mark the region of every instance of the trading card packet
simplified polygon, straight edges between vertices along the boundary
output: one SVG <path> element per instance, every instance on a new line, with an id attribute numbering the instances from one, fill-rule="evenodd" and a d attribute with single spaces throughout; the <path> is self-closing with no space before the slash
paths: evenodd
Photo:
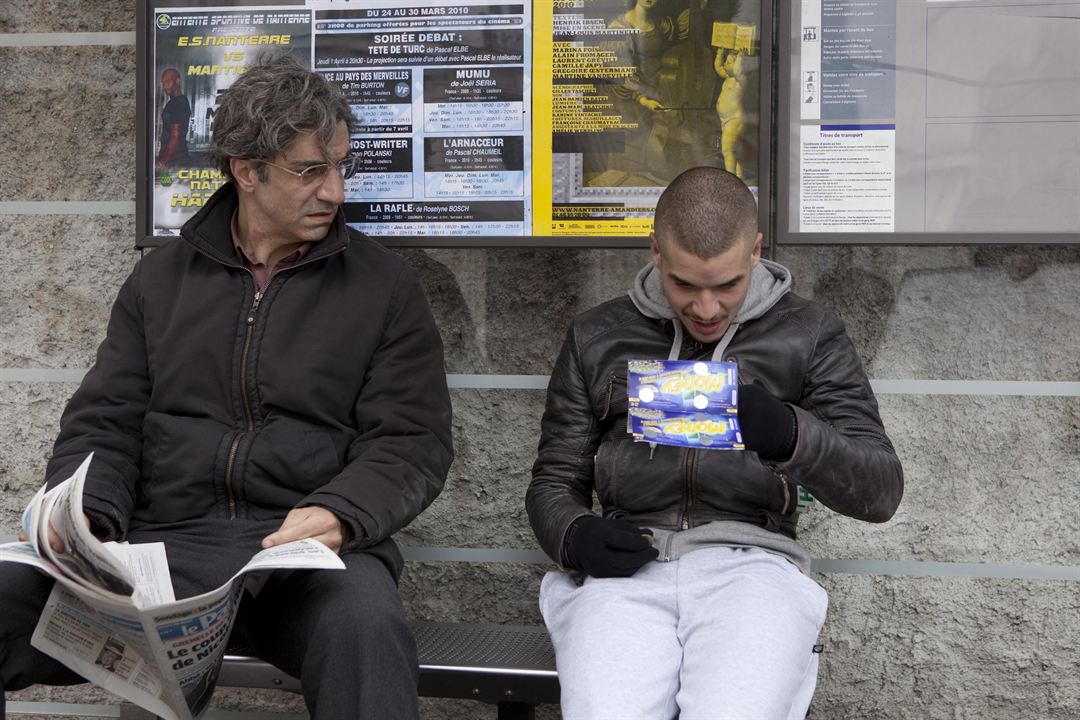
<path id="1" fill-rule="evenodd" d="M 675 413 L 650 408 L 630 407 L 628 414 L 629 431 L 633 436 L 635 442 L 647 442 L 673 446 L 717 450 L 741 450 L 745 448 L 736 415 L 679 412 Z"/>
<path id="2" fill-rule="evenodd" d="M 725 362 L 637 360 L 629 360 L 628 365 L 628 386 L 629 408 L 642 407 L 670 412 L 691 412 L 711 414 L 736 413 L 738 378 L 736 363 Z"/>

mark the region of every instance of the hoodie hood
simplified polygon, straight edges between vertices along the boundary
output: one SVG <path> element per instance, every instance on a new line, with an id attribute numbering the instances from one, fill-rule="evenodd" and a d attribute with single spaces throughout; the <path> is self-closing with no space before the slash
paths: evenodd
<path id="1" fill-rule="evenodd" d="M 724 336 L 719 340 L 712 359 L 719 359 L 739 325 L 759 317 L 771 308 L 791 289 L 792 275 L 787 268 L 777 262 L 761 259 L 752 271 L 747 296 Z M 634 304 L 641 313 L 650 318 L 671 320 L 675 330 L 675 339 L 669 359 L 677 359 L 684 332 L 680 321 L 664 294 L 659 269 L 651 261 L 637 274 L 629 295 Z"/>

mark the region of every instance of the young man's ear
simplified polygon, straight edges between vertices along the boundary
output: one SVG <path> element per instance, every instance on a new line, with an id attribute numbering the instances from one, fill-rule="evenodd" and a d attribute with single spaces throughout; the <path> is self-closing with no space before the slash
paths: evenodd
<path id="1" fill-rule="evenodd" d="M 256 162 L 249 159 L 242 159 L 232 158 L 229 160 L 230 166 L 230 173 L 234 182 L 240 192 L 251 192 L 258 179 L 257 175 Z"/>
<path id="2" fill-rule="evenodd" d="M 650 253 L 653 264 L 659 267 L 661 260 L 661 256 L 659 242 L 656 236 L 655 231 L 651 231 L 649 236 L 650 240 Z"/>

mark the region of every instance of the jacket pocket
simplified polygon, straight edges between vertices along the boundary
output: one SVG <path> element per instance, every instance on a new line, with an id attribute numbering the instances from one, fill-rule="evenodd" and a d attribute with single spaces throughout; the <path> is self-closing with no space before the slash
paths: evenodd
<path id="1" fill-rule="evenodd" d="M 619 373 L 612 370 L 608 375 L 606 383 L 597 389 L 594 394 L 597 411 L 597 417 L 601 422 L 627 415 L 628 402 L 627 377 L 625 373 Z"/>
<path id="2" fill-rule="evenodd" d="M 136 504 L 136 514 L 141 518 L 159 522 L 170 522 L 205 516 L 211 513 L 217 491 L 214 486 L 219 482 L 222 469 L 217 466 L 218 449 L 221 445 L 222 437 L 229 434 L 230 428 L 210 419 L 149 412 L 144 421 L 142 471 L 144 482 L 139 483 Z"/>
<path id="3" fill-rule="evenodd" d="M 259 504 L 292 506 L 303 497 L 327 483 L 343 469 L 343 457 L 336 447 L 329 433 L 297 420 L 279 417 L 270 419 L 264 427 L 256 431 L 251 441 L 248 474 L 245 484 L 246 494 L 251 501 Z"/>

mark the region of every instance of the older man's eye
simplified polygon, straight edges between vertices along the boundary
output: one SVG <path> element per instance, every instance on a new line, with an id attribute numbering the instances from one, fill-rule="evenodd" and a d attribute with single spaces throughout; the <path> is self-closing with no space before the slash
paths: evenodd
<path id="1" fill-rule="evenodd" d="M 301 173 L 301 179 L 305 182 L 314 181 L 323 177 L 326 173 L 329 167 L 327 164 L 317 164 L 304 169 Z"/>

